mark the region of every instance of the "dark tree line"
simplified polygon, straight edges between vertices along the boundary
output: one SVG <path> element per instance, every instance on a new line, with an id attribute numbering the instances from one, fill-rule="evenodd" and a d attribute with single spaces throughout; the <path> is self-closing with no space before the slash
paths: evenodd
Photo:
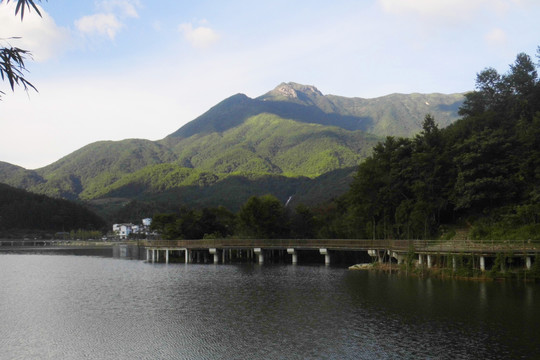
<path id="1" fill-rule="evenodd" d="M 76 229 L 99 230 L 105 229 L 106 225 L 103 219 L 83 206 L 67 200 L 52 198 L 42 195 L 35 194 L 0 183 L 0 231 L 5 231 L 21 229 L 30 230 L 67 231 Z"/>
<path id="2" fill-rule="evenodd" d="M 182 208 L 178 212 L 157 214 L 153 216 L 151 228 L 160 233 L 163 239 L 189 239 L 218 238 L 232 236 L 251 238 L 311 238 L 316 236 L 318 222 L 314 213 L 308 208 L 302 205 L 293 210 L 288 208 L 272 195 L 265 195 L 259 197 L 251 196 L 236 214 L 222 207 L 216 208 L 207 208 L 200 210 L 193 210 Z"/>

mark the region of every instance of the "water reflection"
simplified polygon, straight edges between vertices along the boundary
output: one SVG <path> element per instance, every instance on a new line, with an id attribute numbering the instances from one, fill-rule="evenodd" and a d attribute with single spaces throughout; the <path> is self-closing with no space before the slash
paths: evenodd
<path id="1" fill-rule="evenodd" d="M 0 255 L 1 310 L 0 336 L 5 358 L 106 359 L 339 359 L 388 359 L 415 358 L 427 359 L 512 358 L 526 357 L 540 351 L 537 335 L 540 329 L 539 295 L 538 286 L 527 284 L 481 283 L 410 278 L 367 272 L 355 272 L 323 266 L 154 264 L 90 257 L 28 255 Z"/>

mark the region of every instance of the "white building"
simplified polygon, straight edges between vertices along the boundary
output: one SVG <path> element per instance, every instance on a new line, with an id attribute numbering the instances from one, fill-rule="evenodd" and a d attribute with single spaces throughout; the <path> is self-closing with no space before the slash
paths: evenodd
<path id="1" fill-rule="evenodd" d="M 129 223 L 129 224 L 123 223 L 125 224 L 113 224 L 113 232 L 122 239 L 124 239 L 128 237 L 133 231 L 133 227 L 134 225 Z"/>
<path id="2" fill-rule="evenodd" d="M 128 238 L 130 234 L 143 234 L 149 232 L 149 226 L 151 225 L 152 219 L 150 218 L 142 219 L 142 226 L 138 225 L 135 225 L 131 223 L 117 224 L 113 224 L 113 232 L 122 239 Z"/>

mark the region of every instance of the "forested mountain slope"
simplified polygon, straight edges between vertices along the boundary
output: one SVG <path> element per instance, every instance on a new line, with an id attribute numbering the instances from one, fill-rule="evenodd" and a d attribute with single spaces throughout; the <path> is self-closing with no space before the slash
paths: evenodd
<path id="1" fill-rule="evenodd" d="M 297 193 L 327 195 L 323 200 L 329 200 L 337 193 L 327 181 L 328 191 L 312 191 L 308 188 L 318 181 L 309 181 L 327 173 L 356 166 L 370 153 L 373 146 L 387 134 L 410 134 L 417 131 L 426 112 L 432 112 L 442 127 L 457 118 L 456 110 L 463 99 L 462 95 L 417 94 L 405 95 L 396 94 L 376 99 L 347 98 L 323 94 L 312 86 L 290 83 L 283 84 L 255 100 L 241 94 L 230 97 L 160 141 L 133 139 L 118 141 L 103 141 L 90 144 L 41 169 L 29 170 L 0 162 L 0 181 L 34 192 L 73 200 L 124 199 L 120 204 L 133 198 L 156 198 L 162 202 L 166 193 L 186 203 L 218 205 L 228 203 L 235 207 L 248 196 L 267 193 L 283 187 L 289 196 Z M 237 184 L 249 178 L 244 192 Z M 235 192 L 239 200 L 224 201 Z M 187 189 L 200 197 L 187 196 Z M 293 190 L 290 183 L 298 187 Z"/>
<path id="2" fill-rule="evenodd" d="M 263 113 L 270 113 L 286 119 L 309 123 L 340 127 L 347 130 L 361 130 L 377 136 L 411 136 L 420 131 L 423 117 L 428 113 L 433 114 L 442 128 L 459 118 L 457 112 L 464 99 L 464 94 L 393 94 L 372 99 L 350 98 L 333 95 L 324 95 L 313 86 L 290 83 L 282 83 L 271 91 L 257 98 L 252 99 L 243 94 L 237 94 L 221 102 L 199 117 L 169 135 L 167 139 L 186 138 L 198 134 L 218 133 L 236 127 L 252 116 Z"/>

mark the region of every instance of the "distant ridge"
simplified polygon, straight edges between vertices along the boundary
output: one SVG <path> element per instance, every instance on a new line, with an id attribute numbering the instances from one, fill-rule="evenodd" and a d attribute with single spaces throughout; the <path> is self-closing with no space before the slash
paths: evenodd
<path id="1" fill-rule="evenodd" d="M 260 97 L 252 99 L 243 94 L 238 94 L 224 100 L 205 113 L 168 136 L 172 138 L 185 138 L 202 133 L 221 132 L 239 125 L 248 117 L 265 112 L 274 114 L 283 118 L 329 126 L 336 126 L 351 131 L 360 130 L 379 136 L 412 136 L 420 130 L 423 117 L 429 113 L 433 115 L 440 127 L 446 127 L 458 118 L 457 112 L 463 101 L 463 94 L 393 94 L 372 99 L 350 98 L 333 95 L 324 95 L 315 86 L 290 83 L 283 83 Z"/>

